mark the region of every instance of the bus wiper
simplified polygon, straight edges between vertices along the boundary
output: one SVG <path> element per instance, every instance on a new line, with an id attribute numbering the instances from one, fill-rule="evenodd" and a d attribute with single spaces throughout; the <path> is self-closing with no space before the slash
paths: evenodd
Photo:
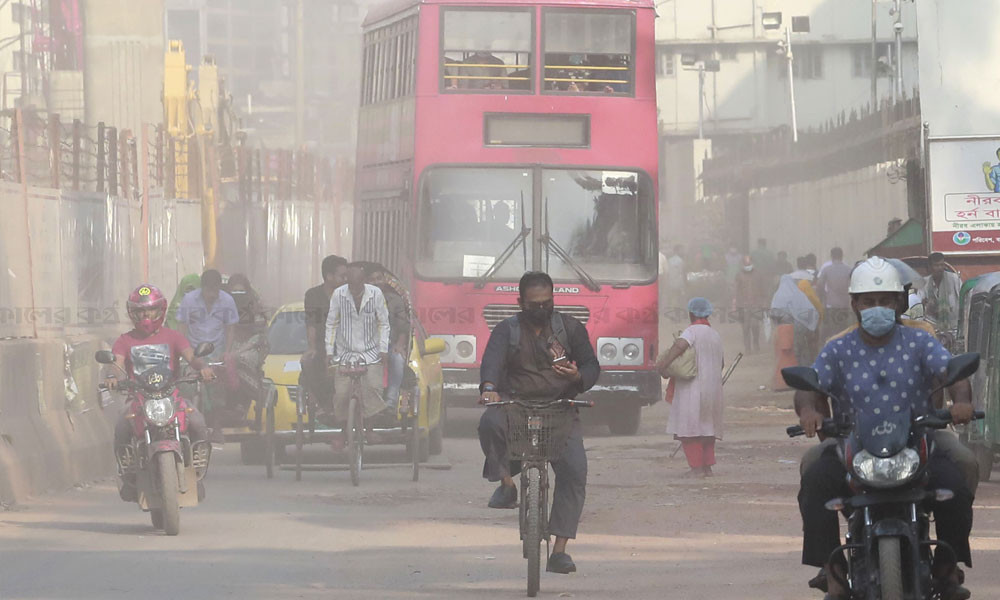
<path id="1" fill-rule="evenodd" d="M 477 280 L 474 287 L 481 290 L 486 284 L 499 270 L 513 254 L 519 245 L 523 245 L 531 232 L 531 228 L 526 227 L 522 223 L 522 229 L 517 235 L 497 257 L 487 271 L 482 274 Z"/>
<path id="2" fill-rule="evenodd" d="M 595 292 L 600 291 L 601 287 L 591 275 L 576 261 L 553 239 L 547 233 L 540 236 L 540 242 L 543 244 L 554 254 L 575 271 L 587 288 Z"/>
<path id="3" fill-rule="evenodd" d="M 585 269 L 576 261 L 550 236 L 549 231 L 548 197 L 546 197 L 543 204 L 543 215 L 545 227 L 545 233 L 539 237 L 539 241 L 549 250 L 574 270 L 588 289 L 595 292 L 600 291 L 601 287 Z M 546 270 L 548 270 L 548 252 L 546 255 Z"/>

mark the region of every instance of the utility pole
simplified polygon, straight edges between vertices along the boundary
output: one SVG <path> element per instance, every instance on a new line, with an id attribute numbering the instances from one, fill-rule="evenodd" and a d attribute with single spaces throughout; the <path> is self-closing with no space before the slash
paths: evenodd
<path id="1" fill-rule="evenodd" d="M 304 0 L 296 0 L 295 10 L 296 34 L 296 71 L 295 140 L 296 148 L 300 150 L 304 143 L 305 115 L 305 75 L 304 62 L 305 58 L 304 41 Z"/>
<path id="2" fill-rule="evenodd" d="M 791 28 L 785 27 L 785 49 L 787 61 L 787 74 L 789 85 L 790 102 L 791 112 L 791 123 L 793 138 L 793 143 L 797 143 L 798 139 L 797 130 L 797 117 L 795 95 L 794 88 L 793 63 L 794 57 L 791 42 Z"/>
<path id="3" fill-rule="evenodd" d="M 698 139 L 704 139 L 704 95 L 705 73 L 704 65 L 702 63 L 698 70 L 699 83 L 698 100 L 698 105 L 699 109 L 698 114 Z"/>
<path id="4" fill-rule="evenodd" d="M 876 0 L 872 0 L 871 23 L 871 108 L 872 112 L 877 111 L 878 107 L 877 76 L 878 78 L 877 47 L 877 19 Z"/>
<path id="5" fill-rule="evenodd" d="M 901 9 L 902 4 L 900 0 L 894 0 L 894 14 L 896 19 L 893 26 L 895 37 L 895 46 L 896 50 L 895 63 L 895 80 L 896 98 L 902 99 L 903 93 L 902 54 L 902 35 L 904 26 L 902 22 Z"/>

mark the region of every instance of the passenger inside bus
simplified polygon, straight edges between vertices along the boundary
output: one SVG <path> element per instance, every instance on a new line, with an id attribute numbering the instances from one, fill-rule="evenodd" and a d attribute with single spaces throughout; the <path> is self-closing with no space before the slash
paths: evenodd
<path id="1" fill-rule="evenodd" d="M 499 201 L 492 204 L 492 216 L 489 222 L 489 237 L 491 241 L 508 244 L 514 235 L 514 230 L 509 224 L 511 215 L 510 208 L 506 202 Z"/>

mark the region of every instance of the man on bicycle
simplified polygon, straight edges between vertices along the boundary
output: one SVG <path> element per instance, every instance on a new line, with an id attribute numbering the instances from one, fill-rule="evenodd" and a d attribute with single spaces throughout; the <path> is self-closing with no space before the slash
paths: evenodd
<path id="1" fill-rule="evenodd" d="M 327 352 L 324 337 L 333 292 L 347 282 L 347 260 L 337 255 L 328 255 L 322 262 L 321 268 L 323 283 L 307 290 L 304 297 L 304 309 L 307 338 L 307 350 L 301 357 L 301 370 L 299 382 L 312 396 L 314 401 L 326 405 L 332 402 L 332 382 L 326 373 L 327 361 Z"/>
<path id="2" fill-rule="evenodd" d="M 520 313 L 499 323 L 493 330 L 483 356 L 481 367 L 481 403 L 496 402 L 503 396 L 516 395 L 523 399 L 570 399 L 590 389 L 598 381 L 600 366 L 585 328 L 577 319 L 554 311 L 553 280 L 545 272 L 528 272 L 523 275 L 519 284 Z M 586 490 L 587 462 L 579 417 L 575 417 L 562 457 L 552 463 L 555 481 L 549 531 L 556 539 L 546 570 L 562 574 L 576 572 L 576 566 L 566 551 L 567 540 L 575 538 L 584 503 Z M 483 477 L 492 482 L 501 482 L 488 503 L 491 508 L 515 508 L 518 496 L 512 475 L 519 473 L 520 465 L 507 460 L 507 437 L 508 425 L 504 411 L 497 407 L 487 407 L 479 424 L 479 437 L 485 457 Z"/>
<path id="3" fill-rule="evenodd" d="M 342 373 L 340 367 L 353 364 L 363 364 L 368 366 L 359 394 L 365 419 L 371 417 L 387 408 L 381 397 L 383 377 L 382 365 L 386 364 L 389 347 L 390 324 L 386 302 L 378 287 L 365 283 L 365 263 L 353 263 L 348 266 L 347 284 L 335 289 L 330 300 L 330 307 L 326 322 L 325 344 L 330 367 L 334 369 L 334 418 L 339 423 L 346 422 L 351 395 L 354 391 L 350 377 Z M 344 435 L 336 446 L 343 443 L 347 433 L 345 426 Z"/>

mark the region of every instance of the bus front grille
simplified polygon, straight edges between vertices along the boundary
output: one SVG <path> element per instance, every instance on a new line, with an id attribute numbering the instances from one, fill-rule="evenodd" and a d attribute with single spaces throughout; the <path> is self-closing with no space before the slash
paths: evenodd
<path id="1" fill-rule="evenodd" d="M 501 321 L 514 315 L 520 312 L 519 306 L 515 304 L 510 305 L 504 304 L 491 304 L 483 307 L 483 317 L 491 331 L 500 321 Z M 572 305 L 557 305 L 556 310 L 563 314 L 569 315 L 575 318 L 586 326 L 590 317 L 590 312 L 588 308 L 584 306 Z"/>

